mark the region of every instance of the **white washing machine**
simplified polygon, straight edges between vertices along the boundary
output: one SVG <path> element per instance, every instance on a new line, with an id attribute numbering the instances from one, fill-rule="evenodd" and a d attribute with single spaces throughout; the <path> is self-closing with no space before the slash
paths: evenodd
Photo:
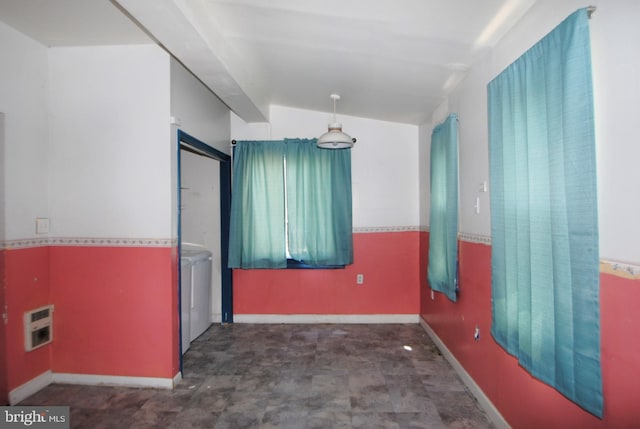
<path id="1" fill-rule="evenodd" d="M 192 341 L 202 334 L 211 324 L 211 293 L 212 255 L 209 251 L 202 249 L 183 249 L 181 257 L 181 296 L 182 302 L 181 307 L 183 315 L 181 319 L 183 321 L 182 330 L 182 343 L 183 353 L 189 347 L 185 345 L 186 341 Z M 188 313 L 188 329 L 185 323 L 184 313 Z"/>

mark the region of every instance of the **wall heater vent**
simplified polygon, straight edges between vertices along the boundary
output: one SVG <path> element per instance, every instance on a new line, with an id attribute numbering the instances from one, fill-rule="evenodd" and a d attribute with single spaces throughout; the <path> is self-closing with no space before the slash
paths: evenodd
<path id="1" fill-rule="evenodd" d="M 47 344 L 53 340 L 53 305 L 49 305 L 26 312 L 24 316 L 25 336 L 25 347 L 26 351 L 30 351 Z"/>

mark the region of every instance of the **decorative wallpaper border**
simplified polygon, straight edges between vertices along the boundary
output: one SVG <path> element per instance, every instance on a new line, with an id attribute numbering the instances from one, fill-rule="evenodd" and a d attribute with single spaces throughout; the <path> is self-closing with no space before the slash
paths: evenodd
<path id="1" fill-rule="evenodd" d="M 32 239 L 28 239 L 10 240 L 0 242 L 0 249 L 15 249 L 28 248 L 48 246 L 48 239 L 44 238 L 37 238 Z"/>
<path id="2" fill-rule="evenodd" d="M 640 266 L 632 264 L 614 261 L 604 260 L 600 260 L 600 272 L 614 275 L 620 277 L 631 279 L 640 279 Z"/>
<path id="3" fill-rule="evenodd" d="M 23 239 L 0 241 L 0 249 L 14 250 L 25 248 L 52 246 L 76 246 L 99 247 L 170 247 L 177 246 L 177 238 L 172 239 L 164 238 L 95 238 L 91 237 L 79 238 L 66 238 L 44 237 L 42 238 L 35 238 Z M 386 226 L 384 227 L 358 227 L 353 229 L 353 233 L 373 233 L 396 232 L 428 231 L 428 228 L 421 226 Z"/>
<path id="4" fill-rule="evenodd" d="M 490 246 L 492 244 L 490 236 L 485 236 L 481 235 L 464 233 L 460 233 L 458 237 L 460 239 L 459 240 L 467 242 L 488 245 Z"/>
<path id="5" fill-rule="evenodd" d="M 175 247 L 179 244 L 177 238 L 60 238 L 51 237 L 47 238 L 36 238 L 0 241 L 0 250 L 14 250 L 28 248 L 51 246 L 105 247 Z M 600 272 L 609 274 L 629 279 L 640 279 L 640 265 L 622 262 L 606 260 L 600 260 Z M 428 232 L 428 228 L 424 226 L 385 226 L 383 227 L 358 227 L 353 229 L 353 233 L 377 233 L 400 232 Z M 462 241 L 491 246 L 491 237 L 476 234 L 460 233 L 458 237 Z"/>
<path id="6" fill-rule="evenodd" d="M 52 246 L 125 247 L 168 247 L 177 246 L 177 238 L 172 239 L 164 238 L 95 238 L 91 237 L 77 238 L 68 238 L 45 237 L 41 238 L 34 238 L 0 241 L 0 249 L 15 249 Z M 353 233 L 377 233 L 400 232 L 429 232 L 428 227 L 421 225 L 413 226 L 389 226 L 357 227 L 353 229 Z M 467 234 L 459 234 L 461 240 L 491 245 L 490 237 Z"/>
<path id="7" fill-rule="evenodd" d="M 381 226 L 379 227 L 359 227 L 353 228 L 353 233 L 373 233 L 396 232 L 405 232 L 424 231 L 428 231 L 428 228 L 421 226 Z"/>
<path id="8" fill-rule="evenodd" d="M 50 246 L 70 246 L 93 247 L 170 247 L 177 246 L 177 239 L 147 238 L 57 238 L 52 237 L 48 238 L 36 238 L 30 239 L 8 240 L 0 243 L 0 249 L 13 250 L 27 248 Z"/>

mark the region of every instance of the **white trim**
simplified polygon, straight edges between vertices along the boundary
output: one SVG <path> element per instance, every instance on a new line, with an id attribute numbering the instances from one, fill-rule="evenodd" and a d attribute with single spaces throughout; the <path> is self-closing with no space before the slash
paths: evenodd
<path id="1" fill-rule="evenodd" d="M 174 247 L 178 245 L 177 238 L 137 238 L 133 237 L 129 238 L 121 237 L 35 237 L 31 238 L 16 239 L 0 241 L 0 249 L 14 250 L 28 248 L 53 246 L 68 247 L 75 247 L 79 246 L 86 247 Z M 354 227 L 352 233 L 380 233 L 399 232 L 428 231 L 428 227 L 421 225 L 401 225 L 397 226 L 376 226 Z"/>
<path id="2" fill-rule="evenodd" d="M 602 259 L 600 262 L 600 271 L 629 278 L 634 279 L 640 278 L 640 265 L 623 262 Z"/>
<path id="3" fill-rule="evenodd" d="M 73 238 L 66 238 L 49 237 L 45 238 L 39 238 L 23 239 L 0 241 L 0 248 L 12 250 L 27 248 L 55 246 L 64 247 L 75 247 L 79 246 L 84 247 L 173 247 L 177 246 L 177 239 L 163 238 L 95 238 L 91 237 Z"/>
<path id="4" fill-rule="evenodd" d="M 463 233 L 459 233 L 458 239 L 461 241 L 472 243 L 482 244 L 486 245 L 491 246 L 492 242 L 491 241 L 491 237 L 477 234 Z"/>
<path id="5" fill-rule="evenodd" d="M 369 227 L 354 227 L 352 231 L 354 233 L 376 233 L 399 232 L 405 232 L 422 231 L 424 227 L 418 226 L 373 226 Z"/>
<path id="6" fill-rule="evenodd" d="M 181 380 L 182 382 L 182 374 L 183 373 L 179 372 L 173 377 L 173 380 L 172 387 L 175 387 Z"/>
<path id="7" fill-rule="evenodd" d="M 20 402 L 44 388 L 53 383 L 87 385 L 101 385 L 131 387 L 147 387 L 154 388 L 171 389 L 182 380 L 182 374 L 179 372 L 172 378 L 137 377 L 121 376 L 99 375 L 74 374 L 70 373 L 53 373 L 49 370 L 9 392 L 9 404 L 14 405 Z"/>
<path id="8" fill-rule="evenodd" d="M 35 237 L 31 238 L 16 239 L 0 241 L 0 249 L 14 250 L 28 248 L 53 246 L 68 247 L 75 247 L 79 246 L 86 247 L 174 247 L 178 245 L 177 238 L 133 238 L 115 237 Z M 397 226 L 377 226 L 355 227 L 352 230 L 353 233 L 373 233 L 406 232 L 418 231 L 423 232 L 428 231 L 428 227 L 421 225 L 401 225 Z"/>
<path id="9" fill-rule="evenodd" d="M 52 372 L 48 370 L 9 392 L 9 404 L 14 405 L 22 401 L 52 383 Z"/>
<path id="10" fill-rule="evenodd" d="M 314 324 L 318 323 L 335 324 L 414 324 L 419 322 L 419 316 L 416 314 L 368 314 L 359 315 L 347 314 L 233 314 L 234 323 L 261 324 Z"/>
<path id="11" fill-rule="evenodd" d="M 511 428 L 507 422 L 490 400 L 449 350 L 444 343 L 421 316 L 419 322 L 423 328 L 441 352 L 443 356 L 448 361 L 471 393 L 476 399 L 481 407 L 486 413 L 488 417 L 495 426 L 500 429 L 505 428 Z"/>
<path id="12" fill-rule="evenodd" d="M 137 377 L 122 376 L 100 375 L 74 374 L 72 373 L 54 373 L 52 382 L 64 384 L 93 385 L 101 385 L 131 387 L 145 387 L 169 389 L 173 389 L 174 378 Z"/>

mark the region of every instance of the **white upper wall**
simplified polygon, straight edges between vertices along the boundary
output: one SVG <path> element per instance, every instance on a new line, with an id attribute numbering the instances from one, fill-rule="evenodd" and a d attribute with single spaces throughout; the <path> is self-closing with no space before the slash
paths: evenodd
<path id="1" fill-rule="evenodd" d="M 420 201 L 418 169 L 419 165 L 418 126 L 388 122 L 342 115 L 338 115 L 337 120 L 343 123 L 343 131 L 358 140 L 352 151 L 353 228 L 376 227 L 416 227 L 420 225 L 419 212 Z M 231 137 L 237 140 L 249 140 L 295 138 L 317 138 L 326 131 L 332 115 L 328 113 L 277 106 L 270 106 L 270 124 L 247 124 L 236 116 L 232 115 Z"/>
<path id="2" fill-rule="evenodd" d="M 598 8 L 591 19 L 596 131 L 600 241 L 600 253 L 602 258 L 640 264 L 640 228 L 637 223 L 640 210 L 640 200 L 637 187 L 640 182 L 640 169 L 638 163 L 640 152 L 637 123 L 640 116 L 640 56 L 637 51 L 640 38 L 640 2 L 633 0 L 609 0 L 599 2 Z"/>
<path id="3" fill-rule="evenodd" d="M 4 113 L 4 146 L 1 152 L 0 166 L 4 187 L 4 198 L 2 202 L 3 219 L 3 239 L 9 240 L 35 238 L 35 218 L 46 217 L 48 213 L 47 186 L 48 129 L 47 100 L 47 48 L 0 22 L 0 56 L 2 60 L 0 86 L 0 113 Z"/>
<path id="4" fill-rule="evenodd" d="M 220 241 L 220 182 L 219 178 L 220 168 L 219 161 L 184 150 L 182 150 L 180 167 L 181 181 L 181 235 L 182 242 L 200 245 L 210 250 L 218 260 L 219 267 Z"/>
<path id="5" fill-rule="evenodd" d="M 640 262 L 638 247 L 640 240 L 640 229 L 637 225 L 637 215 L 640 211 L 640 203 L 635 187 L 640 181 L 640 171 L 637 167 L 637 161 L 640 157 L 640 146 L 636 142 L 636 119 L 640 114 L 640 82 L 637 77 L 640 72 L 640 58 L 637 54 L 637 42 L 640 38 L 640 27 L 636 24 L 640 16 L 640 2 L 633 0 L 608 0 L 604 2 L 591 1 L 597 8 L 590 22 L 594 84 L 599 212 L 600 246 L 601 258 L 636 263 Z M 489 177 L 486 84 L 574 11 L 585 6 L 584 2 L 571 0 L 561 1 L 539 0 L 528 13 L 482 62 L 474 66 L 463 83 L 449 96 L 449 111 L 459 113 L 460 139 L 460 230 L 465 233 L 490 235 L 489 193 L 479 192 L 480 184 Z M 476 197 L 480 198 L 481 214 L 475 214 L 473 206 Z"/>
<path id="6" fill-rule="evenodd" d="M 204 142 L 216 149 L 226 154 L 230 154 L 230 110 L 220 100 L 177 61 L 171 58 L 171 115 L 180 121 L 179 129 Z"/>
<path id="7" fill-rule="evenodd" d="M 229 110 L 223 103 L 162 49 L 154 45 L 104 46 L 47 48 L 0 22 L 0 53 L 5 60 L 0 88 L 0 110 L 5 120 L 2 154 L 3 194 L 1 240 L 18 240 L 35 238 L 35 218 L 50 217 L 50 232 L 42 237 L 79 238 L 177 238 L 177 156 L 176 127 L 170 125 L 170 116 L 176 116 L 182 122 L 181 129 L 226 153 L 230 152 Z"/>
<path id="8" fill-rule="evenodd" d="M 418 154 L 419 162 L 419 195 L 420 199 L 419 212 L 419 223 L 422 228 L 428 228 L 430 217 L 430 156 L 431 134 L 433 127 L 430 122 L 419 126 L 419 150 Z"/>
<path id="9" fill-rule="evenodd" d="M 473 68 L 457 90 L 450 96 L 449 103 L 451 111 L 458 113 L 459 149 L 459 202 L 460 231 L 464 233 L 489 236 L 491 227 L 490 220 L 490 192 L 481 192 L 480 187 L 483 182 L 489 183 L 488 127 L 486 88 L 489 74 L 484 62 Z M 476 214 L 474 206 L 477 198 L 479 203 L 479 213 Z"/>
<path id="10" fill-rule="evenodd" d="M 50 235 L 54 237 L 169 238 L 171 233 L 171 196 L 170 99 L 170 56 L 156 45 L 130 45 L 125 46 L 75 47 L 53 48 L 49 49 L 49 100 L 51 139 L 49 154 L 49 216 L 51 220 Z"/>
<path id="11" fill-rule="evenodd" d="M 171 157 L 172 161 L 171 180 L 172 198 L 171 202 L 172 212 L 172 237 L 177 238 L 178 217 L 177 212 L 177 189 L 178 184 L 177 173 L 177 128 L 186 133 L 225 154 L 230 154 L 231 149 L 230 136 L 230 109 L 178 62 L 171 58 L 171 97 L 170 104 L 171 116 L 180 124 L 172 126 L 170 139 L 171 143 Z"/>

